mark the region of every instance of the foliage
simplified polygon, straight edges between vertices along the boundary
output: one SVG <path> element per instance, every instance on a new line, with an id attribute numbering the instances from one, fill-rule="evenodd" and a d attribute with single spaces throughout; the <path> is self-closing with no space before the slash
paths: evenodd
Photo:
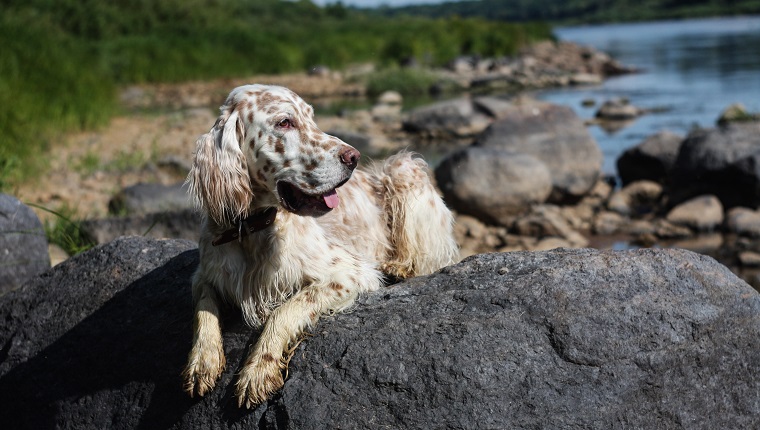
<path id="1" fill-rule="evenodd" d="M 81 221 L 76 219 L 76 210 L 66 205 L 62 206 L 59 210 L 53 210 L 34 204 L 29 205 L 54 215 L 53 220 L 45 220 L 44 225 L 45 232 L 49 243 L 57 245 L 63 249 L 69 255 L 73 256 L 85 251 L 95 246 L 95 243 L 84 234 L 81 229 Z"/>
<path id="2" fill-rule="evenodd" d="M 388 90 L 394 90 L 399 92 L 405 96 L 421 96 L 429 94 L 431 87 L 439 81 L 439 77 L 433 73 L 423 69 L 405 68 L 389 68 L 384 70 L 374 73 L 366 77 L 366 83 L 367 91 L 370 96 L 376 96 Z"/>
<path id="3" fill-rule="evenodd" d="M 665 19 L 675 19 L 760 13 L 760 1 L 756 0 L 619 0 L 615 1 L 603 0 L 516 0 L 509 1 L 496 0 L 476 0 L 472 1 L 447 2 L 431 5 L 419 5 L 394 8 L 382 8 L 370 12 L 385 16 L 421 16 L 434 18 L 447 16 L 478 17 L 513 22 L 536 21 L 547 21 L 555 23 L 593 23 Z"/>
<path id="4" fill-rule="evenodd" d="M 17 160 L 0 162 L 0 186 L 36 172 L 28 166 L 34 154 L 47 149 L 58 133 L 69 130 L 92 128 L 105 123 L 117 110 L 117 87 L 127 84 L 149 82 L 171 82 L 306 70 L 316 64 L 338 68 L 354 63 L 371 62 L 388 65 L 413 57 L 426 64 L 441 64 L 461 53 L 500 55 L 513 53 L 525 42 L 550 37 L 550 29 L 546 26 L 497 23 L 476 19 L 381 18 L 335 4 L 321 9 L 308 0 L 116 0 L 105 2 L 98 0 L 0 0 L 0 47 L 0 157 Z"/>

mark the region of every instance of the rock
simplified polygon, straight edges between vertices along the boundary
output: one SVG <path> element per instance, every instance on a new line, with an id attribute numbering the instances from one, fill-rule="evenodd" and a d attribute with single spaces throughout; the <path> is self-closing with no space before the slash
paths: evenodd
<path id="1" fill-rule="evenodd" d="M 546 251 L 555 249 L 566 248 L 571 248 L 573 247 L 571 243 L 564 239 L 556 237 L 547 237 L 538 241 L 530 250 L 533 251 Z"/>
<path id="2" fill-rule="evenodd" d="M 736 103 L 729 106 L 722 112 L 717 121 L 717 124 L 722 126 L 732 122 L 755 121 L 760 120 L 760 114 L 748 112 L 743 104 L 739 103 Z"/>
<path id="3" fill-rule="evenodd" d="M 112 214 L 121 215 L 142 215 L 163 212 L 190 209 L 194 207 L 192 200 L 189 195 L 187 185 L 183 183 L 178 183 L 171 185 L 166 185 L 151 183 L 138 183 L 138 184 L 127 187 L 114 196 L 109 203 L 109 210 Z"/>
<path id="4" fill-rule="evenodd" d="M 201 217 L 195 209 L 186 209 L 181 211 L 176 211 L 100 219 L 88 220 L 80 222 L 80 229 L 84 236 L 96 244 L 103 244 L 122 236 L 142 236 L 160 239 L 172 238 L 198 241 L 200 233 Z"/>
<path id="5" fill-rule="evenodd" d="M 711 233 L 707 234 L 701 234 L 686 238 L 677 239 L 666 244 L 670 247 L 674 247 L 688 250 L 702 254 L 711 254 L 717 252 L 724 244 L 724 239 L 722 234 L 718 233 Z"/>
<path id="6" fill-rule="evenodd" d="M 50 268 L 50 258 L 48 252 L 48 242 L 41 222 L 33 210 L 14 197 L 0 193 L 0 242 L 0 296 L 19 287 L 29 279 L 45 271 Z"/>
<path id="7" fill-rule="evenodd" d="M 457 212 L 474 216 L 488 222 L 507 224 L 514 215 L 527 211 L 531 205 L 541 203 L 546 200 L 552 189 L 550 172 L 545 165 L 532 156 L 493 148 L 468 147 L 460 149 L 446 157 L 435 170 L 436 181 L 444 196 L 446 203 Z"/>
<path id="8" fill-rule="evenodd" d="M 654 223 L 654 234 L 661 239 L 681 239 L 693 237 L 695 235 L 688 226 L 676 224 L 665 219 L 657 219 Z"/>
<path id="9" fill-rule="evenodd" d="M 228 365 L 215 390 L 202 399 L 191 399 L 181 391 L 180 374 L 191 343 L 190 278 L 199 258 L 193 243 L 132 238 L 118 240 L 74 257 L 0 300 L 0 344 L 5 345 L 0 371 L 0 421 L 18 428 L 301 428 L 614 428 L 622 423 L 633 428 L 753 428 L 760 413 L 760 343 L 760 295 L 714 259 L 681 250 L 594 251 L 588 249 L 477 255 L 431 276 L 416 278 L 363 297 L 352 312 L 324 318 L 294 353 L 284 390 L 252 412 L 239 410 L 233 401 L 234 377 L 257 331 L 245 328 L 233 310 L 224 320 L 224 344 Z"/>
<path id="10" fill-rule="evenodd" d="M 474 106 L 480 111 L 492 118 L 502 118 L 514 111 L 514 105 L 508 101 L 496 97 L 488 96 L 480 96 L 473 99 Z"/>
<path id="11" fill-rule="evenodd" d="M 707 231 L 714 230 L 724 222 L 723 207 L 717 197 L 710 195 L 705 195 L 694 198 L 675 207 L 667 214 L 666 220 L 672 223 L 688 227 L 698 231 Z"/>
<path id="12" fill-rule="evenodd" d="M 603 77 L 599 75 L 595 74 L 587 73 L 578 73 L 570 76 L 570 84 L 579 86 L 586 85 L 600 85 L 603 81 Z"/>
<path id="13" fill-rule="evenodd" d="M 596 113 L 595 116 L 600 119 L 617 121 L 622 120 L 628 120 L 636 118 L 643 114 L 643 110 L 633 105 L 631 105 L 627 99 L 621 98 L 605 101 Z"/>
<path id="14" fill-rule="evenodd" d="M 695 130 L 688 135 L 679 148 L 679 152 L 669 178 L 670 185 L 668 193 L 674 205 L 699 195 L 712 194 L 719 198 L 724 207 L 729 208 L 740 206 L 756 208 L 760 205 L 760 169 L 757 168 L 760 155 L 760 122 L 732 123 L 720 128 Z"/>
<path id="15" fill-rule="evenodd" d="M 728 211 L 726 218 L 726 223 L 728 231 L 742 236 L 756 237 L 760 237 L 760 212 L 748 208 L 736 207 Z"/>
<path id="16" fill-rule="evenodd" d="M 403 101 L 403 96 L 399 92 L 395 91 L 385 91 L 379 96 L 377 101 L 379 104 L 392 105 L 401 105 Z"/>
<path id="17" fill-rule="evenodd" d="M 546 237 L 555 237 L 564 239 L 569 245 L 563 245 L 561 246 L 580 247 L 588 246 L 588 240 L 578 232 L 574 230 L 564 217 L 562 211 L 559 207 L 552 205 L 541 205 L 532 208 L 529 214 L 518 219 L 512 224 L 512 231 L 520 235 L 535 237 L 542 239 Z"/>
<path id="18" fill-rule="evenodd" d="M 738 257 L 739 261 L 742 266 L 751 267 L 760 267 L 760 253 L 749 251 L 744 251 L 739 253 Z"/>
<path id="19" fill-rule="evenodd" d="M 659 205 L 663 192 L 663 187 L 659 184 L 652 181 L 643 180 L 634 182 L 613 193 L 610 197 L 607 206 L 610 210 L 617 212 L 623 215 L 635 216 L 653 212 Z"/>
<path id="20" fill-rule="evenodd" d="M 493 123 L 475 142 L 475 146 L 486 148 L 498 148 L 530 155 L 544 163 L 551 173 L 553 187 L 549 202 L 560 203 L 576 201 L 585 195 L 595 184 L 601 173 L 602 153 L 581 120 L 572 109 L 567 107 L 536 102 L 525 102 L 514 106 L 511 112 Z"/>
<path id="21" fill-rule="evenodd" d="M 594 220 L 593 227 L 594 233 L 598 235 L 611 235 L 617 233 L 626 222 L 625 218 L 616 212 L 604 211 L 599 213 Z"/>
<path id="22" fill-rule="evenodd" d="M 669 172 L 675 163 L 680 145 L 683 140 L 682 136 L 667 131 L 663 131 L 648 138 L 641 143 L 625 151 L 616 161 L 618 173 L 624 185 L 640 180 L 649 180 L 665 185 Z"/>
<path id="23" fill-rule="evenodd" d="M 415 109 L 408 113 L 402 122 L 403 129 L 409 132 L 420 133 L 436 137 L 472 137 L 483 131 L 491 123 L 491 118 L 487 115 L 476 110 L 470 98 L 460 98 L 441 102 Z"/>

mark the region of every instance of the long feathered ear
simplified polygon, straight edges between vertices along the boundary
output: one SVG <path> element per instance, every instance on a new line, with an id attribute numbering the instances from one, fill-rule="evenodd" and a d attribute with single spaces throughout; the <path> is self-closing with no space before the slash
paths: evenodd
<path id="1" fill-rule="evenodd" d="M 225 121 L 220 118 L 210 132 L 200 137 L 196 143 L 196 151 L 192 167 L 187 179 L 191 193 L 196 203 L 200 207 L 215 221 L 220 224 L 228 223 L 239 217 L 247 216 L 252 197 L 252 193 L 246 160 L 239 143 L 243 133 L 237 112 L 232 112 Z"/>

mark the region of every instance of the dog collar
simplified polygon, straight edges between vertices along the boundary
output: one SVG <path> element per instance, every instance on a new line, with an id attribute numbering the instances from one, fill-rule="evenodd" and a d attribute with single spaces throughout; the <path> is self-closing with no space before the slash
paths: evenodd
<path id="1" fill-rule="evenodd" d="M 274 224 L 277 212 L 277 207 L 271 207 L 262 212 L 254 214 L 238 221 L 237 226 L 229 229 L 216 236 L 212 241 L 213 246 L 225 244 L 237 239 L 241 239 L 248 235 L 265 229 Z"/>

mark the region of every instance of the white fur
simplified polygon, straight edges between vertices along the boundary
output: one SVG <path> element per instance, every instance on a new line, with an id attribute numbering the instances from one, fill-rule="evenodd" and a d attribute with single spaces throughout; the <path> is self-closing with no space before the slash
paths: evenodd
<path id="1" fill-rule="evenodd" d="M 219 120 L 208 134 L 199 138 L 193 168 L 188 178 L 190 189 L 205 214 L 200 241 L 200 264 L 192 282 L 196 312 L 193 345 L 184 374 L 185 388 L 191 395 L 203 395 L 213 388 L 225 365 L 219 321 L 220 300 L 238 306 L 248 324 L 265 328 L 242 368 L 237 383 L 238 404 L 250 407 L 260 403 L 283 385 L 282 371 L 287 365 L 287 352 L 296 346 L 300 336 L 324 314 L 349 308 L 359 294 L 382 287 L 386 275 L 399 278 L 427 274 L 454 262 L 458 253 L 453 236 L 453 218 L 432 185 L 426 162 L 405 151 L 366 171 L 356 170 L 346 154 L 359 154 L 343 142 L 318 130 L 313 120 L 313 109 L 286 88 L 254 85 L 234 89 L 221 109 Z M 285 180 L 306 194 L 320 195 L 334 188 L 350 177 L 337 191 L 341 204 L 322 216 L 306 216 L 286 210 L 276 184 Z M 233 242 L 214 247 L 211 239 L 235 225 L 239 219 L 273 205 L 279 209 L 273 226 Z"/>

